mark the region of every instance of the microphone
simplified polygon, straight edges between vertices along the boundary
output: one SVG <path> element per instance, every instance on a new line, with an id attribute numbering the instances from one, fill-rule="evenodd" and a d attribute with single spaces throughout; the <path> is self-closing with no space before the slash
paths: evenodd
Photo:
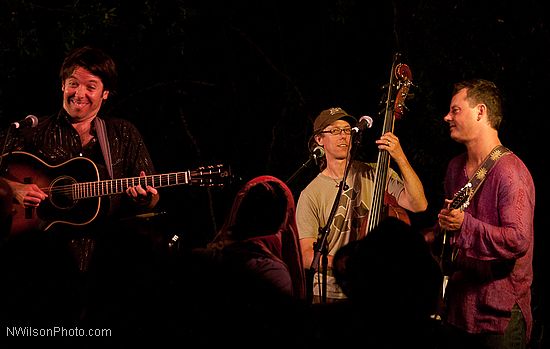
<path id="1" fill-rule="evenodd" d="M 11 126 L 16 129 L 28 127 L 31 128 L 37 126 L 38 122 L 38 118 L 34 115 L 28 115 L 23 119 L 12 123 Z"/>
<path id="2" fill-rule="evenodd" d="M 363 131 L 366 128 L 371 128 L 373 123 L 373 119 L 369 116 L 367 116 L 365 115 L 360 118 L 356 126 L 352 128 L 352 132 L 354 133 L 358 133 Z"/>
<path id="3" fill-rule="evenodd" d="M 324 148 L 321 146 L 316 146 L 311 153 L 311 156 L 315 159 L 317 159 L 323 157 L 325 154 Z"/>

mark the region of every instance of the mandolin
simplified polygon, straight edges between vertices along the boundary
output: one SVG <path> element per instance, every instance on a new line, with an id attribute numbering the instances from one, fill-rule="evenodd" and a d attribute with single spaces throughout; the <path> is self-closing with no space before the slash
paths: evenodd
<path id="1" fill-rule="evenodd" d="M 441 315 L 445 313 L 446 289 L 451 276 L 455 268 L 454 265 L 457 252 L 453 245 L 454 232 L 452 232 L 442 229 L 441 228 L 435 237 L 435 252 L 433 252 L 440 266 L 443 278 L 439 296 L 437 313 L 431 316 L 437 320 L 441 320 Z M 456 193 L 448 207 L 450 209 L 459 209 L 464 211 L 467 207 L 473 194 L 472 184 L 470 181 Z"/>
<path id="2" fill-rule="evenodd" d="M 455 254 L 453 250 L 451 241 L 453 236 L 452 233 L 446 230 L 441 230 L 438 236 L 440 247 L 439 257 L 441 269 L 444 276 L 448 278 L 452 272 Z M 459 209 L 463 211 L 466 209 L 469 204 L 472 193 L 472 183 L 468 182 L 465 186 L 460 189 L 453 197 L 452 201 L 449 205 L 449 209 Z"/>

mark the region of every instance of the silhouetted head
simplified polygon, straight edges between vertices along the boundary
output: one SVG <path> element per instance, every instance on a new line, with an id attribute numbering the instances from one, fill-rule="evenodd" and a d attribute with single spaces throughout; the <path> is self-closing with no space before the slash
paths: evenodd
<path id="1" fill-rule="evenodd" d="M 337 251 L 333 263 L 333 271 L 337 282 L 346 294 L 354 303 L 366 306 L 375 311 L 386 312 L 398 312 L 403 315 L 418 316 L 430 315 L 434 310 L 438 297 L 442 277 L 437 263 L 433 258 L 428 246 L 421 234 L 413 229 L 407 224 L 393 217 L 387 217 L 363 239 L 351 242 Z"/>
<path id="2" fill-rule="evenodd" d="M 233 244 L 254 244 L 262 249 L 267 254 L 282 261 L 287 266 L 292 279 L 294 292 L 297 297 L 305 298 L 305 288 L 304 271 L 296 221 L 295 201 L 291 191 L 284 182 L 274 176 L 258 176 L 246 183 L 237 194 L 229 214 L 219 232 L 208 246 L 212 249 L 222 249 Z"/>
<path id="3" fill-rule="evenodd" d="M 248 182 L 238 193 L 232 209 L 233 215 L 230 229 L 234 239 L 239 240 L 260 236 L 275 234 L 287 223 L 288 218 L 287 213 L 288 209 L 294 207 L 293 199 L 289 195 L 289 191 L 284 183 L 279 180 L 269 176 L 262 176 Z"/>

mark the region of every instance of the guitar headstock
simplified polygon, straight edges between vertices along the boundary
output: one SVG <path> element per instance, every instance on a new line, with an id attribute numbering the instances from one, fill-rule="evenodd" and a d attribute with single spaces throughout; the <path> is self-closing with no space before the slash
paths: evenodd
<path id="1" fill-rule="evenodd" d="M 470 198 L 472 191 L 472 183 L 468 182 L 465 186 L 460 189 L 454 196 L 450 206 L 451 209 L 459 209 L 463 211 L 468 206 L 470 202 Z"/>
<path id="2" fill-rule="evenodd" d="M 232 176 L 230 167 L 222 164 L 215 165 L 211 165 L 198 167 L 198 168 L 189 172 L 191 176 L 190 182 L 194 185 L 206 187 L 222 187 L 231 182 Z"/>

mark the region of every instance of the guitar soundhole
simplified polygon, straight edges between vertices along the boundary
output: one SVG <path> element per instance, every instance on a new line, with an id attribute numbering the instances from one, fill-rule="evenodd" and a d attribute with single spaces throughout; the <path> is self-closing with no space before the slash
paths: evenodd
<path id="1" fill-rule="evenodd" d="M 64 210 L 65 209 L 70 209 L 75 206 L 77 201 L 73 199 L 73 195 L 72 191 L 73 185 L 78 182 L 73 178 L 68 176 L 62 176 L 53 180 L 50 184 L 50 192 L 49 199 L 51 203 L 55 208 Z"/>

